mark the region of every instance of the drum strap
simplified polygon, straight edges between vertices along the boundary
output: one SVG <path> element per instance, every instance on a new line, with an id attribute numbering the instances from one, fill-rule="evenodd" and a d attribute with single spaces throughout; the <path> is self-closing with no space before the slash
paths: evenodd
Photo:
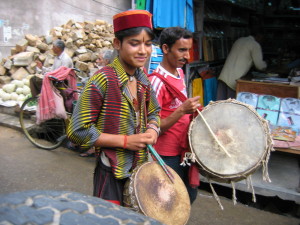
<path id="1" fill-rule="evenodd" d="M 159 78 L 165 85 L 167 89 L 173 96 L 174 97 L 178 98 L 181 102 L 183 102 L 187 100 L 187 97 L 182 93 L 174 86 L 162 75 L 156 72 L 151 73 L 153 74 L 148 75 L 148 77 L 153 76 L 155 76 Z"/>

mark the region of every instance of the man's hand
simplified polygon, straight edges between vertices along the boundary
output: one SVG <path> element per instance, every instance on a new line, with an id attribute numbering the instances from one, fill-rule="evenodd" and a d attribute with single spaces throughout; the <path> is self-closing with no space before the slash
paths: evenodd
<path id="1" fill-rule="evenodd" d="M 201 96 L 195 96 L 197 97 L 190 98 L 188 99 L 179 106 L 175 111 L 171 113 L 168 117 L 161 119 L 161 123 L 160 128 L 162 133 L 166 131 L 171 127 L 183 116 L 187 114 L 193 114 L 201 105 L 199 101 L 200 97 Z"/>
<path id="2" fill-rule="evenodd" d="M 184 114 L 191 114 L 195 112 L 201 105 L 199 102 L 200 96 L 195 96 L 197 97 L 190 98 L 188 99 L 184 102 L 183 103 L 180 107 L 180 109 L 183 113 Z"/>

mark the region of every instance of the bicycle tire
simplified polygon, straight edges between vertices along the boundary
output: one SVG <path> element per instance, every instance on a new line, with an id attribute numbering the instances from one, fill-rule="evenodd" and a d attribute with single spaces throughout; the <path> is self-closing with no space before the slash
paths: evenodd
<path id="1" fill-rule="evenodd" d="M 64 119 L 54 119 L 48 120 L 39 124 L 36 123 L 36 112 L 38 101 L 38 97 L 31 97 L 24 101 L 21 107 L 19 117 L 20 124 L 23 132 L 29 141 L 34 145 L 39 148 L 46 150 L 51 150 L 55 149 L 61 145 L 65 138 L 64 137 L 66 133 L 66 128 Z"/>

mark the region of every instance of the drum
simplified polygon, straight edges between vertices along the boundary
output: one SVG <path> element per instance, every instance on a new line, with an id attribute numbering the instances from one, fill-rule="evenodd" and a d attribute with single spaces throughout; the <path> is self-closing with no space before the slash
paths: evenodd
<path id="1" fill-rule="evenodd" d="M 172 168 L 168 167 L 168 168 L 174 177 L 174 182 L 171 181 L 157 161 L 150 162 L 147 162 L 136 168 L 129 180 L 125 183 L 124 200 L 124 205 L 131 208 L 134 210 L 168 225 L 181 225 L 186 224 L 189 218 L 191 209 L 189 195 L 183 182 L 179 176 Z"/>
<path id="2" fill-rule="evenodd" d="M 218 182 L 222 182 L 227 183 L 244 179 L 262 165 L 267 166 L 270 152 L 273 146 L 271 137 L 267 121 L 260 117 L 255 110 L 255 109 L 248 105 L 232 99 L 227 100 L 212 102 L 203 109 L 202 113 L 203 119 L 199 114 L 191 123 L 189 129 L 189 141 L 192 153 L 195 153 L 195 158 L 202 170 L 202 174 L 209 178 Z M 212 135 L 209 131 L 208 125 L 213 133 Z M 225 149 L 221 148 L 220 143 Z M 225 151 L 229 152 L 227 155 Z"/>

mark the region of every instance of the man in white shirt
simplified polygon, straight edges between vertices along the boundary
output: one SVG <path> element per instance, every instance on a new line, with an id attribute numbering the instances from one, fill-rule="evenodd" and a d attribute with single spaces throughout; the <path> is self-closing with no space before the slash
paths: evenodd
<path id="1" fill-rule="evenodd" d="M 107 49 L 105 50 L 104 50 L 99 53 L 99 57 L 96 61 L 96 66 L 99 70 L 100 69 L 105 66 L 108 65 L 113 58 L 113 50 Z"/>
<path id="2" fill-rule="evenodd" d="M 262 49 L 261 48 L 260 43 L 263 39 L 263 31 L 259 28 L 252 29 L 251 36 L 246 37 L 242 37 L 235 41 L 228 55 L 220 75 L 218 79 L 218 90 L 217 99 L 220 100 L 236 97 L 236 80 L 246 75 L 253 65 L 259 70 L 265 70 L 267 66 L 266 62 L 263 59 Z"/>
<path id="3" fill-rule="evenodd" d="M 42 73 L 43 74 L 53 71 L 57 69 L 62 66 L 69 68 L 73 68 L 74 66 L 72 60 L 69 55 L 65 52 L 64 53 L 65 45 L 63 41 L 58 39 L 59 40 L 54 41 L 52 50 L 55 55 L 54 63 L 53 63 L 52 67 L 44 67 L 40 61 L 36 61 L 37 65 L 37 71 Z M 32 96 L 35 96 L 39 94 L 41 90 L 42 85 L 43 75 L 41 76 L 33 76 L 30 80 L 30 85 Z"/>
<path id="4" fill-rule="evenodd" d="M 92 77 L 98 70 L 112 62 L 112 61 L 115 57 L 117 54 L 117 52 L 113 50 L 109 49 L 105 49 L 100 52 L 97 59 L 96 60 L 94 64 L 94 68 L 90 68 L 89 78 L 90 77 Z"/>

